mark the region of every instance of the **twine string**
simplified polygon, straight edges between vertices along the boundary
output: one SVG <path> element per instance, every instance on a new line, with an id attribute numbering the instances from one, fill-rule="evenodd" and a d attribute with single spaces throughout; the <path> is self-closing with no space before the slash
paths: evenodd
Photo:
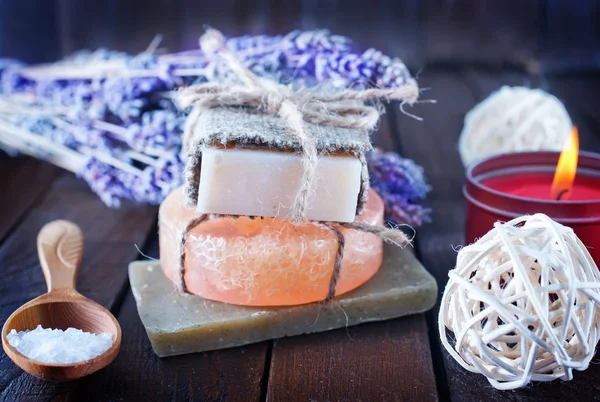
<path id="1" fill-rule="evenodd" d="M 180 242 L 180 252 L 179 271 L 178 269 L 179 276 L 178 281 L 176 284 L 179 290 L 185 293 L 189 293 L 186 286 L 185 277 L 185 270 L 186 248 L 186 244 L 188 235 L 190 231 L 191 231 L 210 217 L 206 214 L 202 214 L 190 220 L 186 226 L 182 234 Z"/>
<path id="2" fill-rule="evenodd" d="M 335 297 L 337 283 L 340 275 L 344 252 L 345 244 L 345 239 L 344 235 L 334 224 L 326 223 L 325 226 L 328 229 L 336 236 L 338 242 L 337 249 L 334 262 L 334 265 L 329 285 L 328 293 L 324 301 L 328 302 L 332 301 Z"/>
<path id="3" fill-rule="evenodd" d="M 200 47 L 208 55 L 214 55 L 221 58 L 238 79 L 220 83 L 203 83 L 185 88 L 178 92 L 178 101 L 181 108 L 193 106 L 198 110 L 226 106 L 243 106 L 257 112 L 282 117 L 298 140 L 302 153 L 304 171 L 300 188 L 291 208 L 291 220 L 296 223 L 307 220 L 308 199 L 315 182 L 318 158 L 315 140 L 306 129 L 304 123 L 307 122 L 345 128 L 352 128 L 370 131 L 377 125 L 382 110 L 375 106 L 367 106 L 363 102 L 383 99 L 390 100 L 399 100 L 413 104 L 418 99 L 418 87 L 413 83 L 393 88 L 374 88 L 357 90 L 343 89 L 330 93 L 323 93 L 302 88 L 295 90 L 290 86 L 257 76 L 244 66 L 231 50 L 227 46 L 225 38 L 219 31 L 209 28 L 200 39 Z M 184 133 L 184 145 L 190 143 L 196 123 L 188 118 Z M 190 116 L 197 120 L 199 116 L 199 111 Z"/>
<path id="4" fill-rule="evenodd" d="M 327 296 L 324 300 L 326 302 L 332 301 L 335 297 L 336 288 L 341 270 L 345 246 L 345 236 L 337 226 L 338 225 L 345 228 L 357 230 L 375 235 L 380 238 L 385 242 L 399 246 L 405 246 L 412 241 L 403 232 L 397 229 L 377 226 L 357 222 L 347 223 L 343 223 L 321 222 L 321 224 L 334 234 L 337 240 L 337 246 L 335 258 Z M 184 293 L 189 293 L 185 281 L 185 275 L 186 245 L 189 233 L 205 221 L 221 215 L 216 215 L 202 214 L 191 219 L 187 224 L 181 235 L 180 244 L 180 256 L 177 285 L 178 289 Z"/>

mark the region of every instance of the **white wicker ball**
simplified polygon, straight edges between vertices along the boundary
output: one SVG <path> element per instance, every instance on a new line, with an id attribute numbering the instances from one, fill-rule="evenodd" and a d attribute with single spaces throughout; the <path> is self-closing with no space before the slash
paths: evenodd
<path id="1" fill-rule="evenodd" d="M 571 380 L 573 370 L 586 370 L 593 356 L 600 332 L 600 273 L 586 248 L 570 228 L 562 225 L 542 214 L 517 218 L 506 223 L 496 223 L 493 229 L 475 243 L 461 249 L 458 254 L 456 268 L 449 272 L 449 281 L 444 291 L 439 314 L 439 330 L 442 343 L 453 358 L 468 371 L 484 374 L 496 389 L 512 389 L 524 386 L 531 381 Z"/>
<path id="2" fill-rule="evenodd" d="M 572 128 L 572 122 L 564 106 L 556 97 L 538 89 L 532 89 L 524 87 L 512 87 L 504 86 L 477 105 L 465 116 L 464 126 L 459 141 L 459 151 L 463 164 L 467 166 L 474 162 L 487 157 L 502 153 L 528 151 L 551 150 L 560 150 L 568 137 Z"/>

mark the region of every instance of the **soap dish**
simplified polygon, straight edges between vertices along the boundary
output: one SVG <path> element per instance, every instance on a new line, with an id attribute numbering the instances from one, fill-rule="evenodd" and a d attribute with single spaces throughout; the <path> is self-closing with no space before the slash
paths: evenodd
<path id="1" fill-rule="evenodd" d="M 320 332 L 363 323 L 390 319 L 426 311 L 436 303 L 437 287 L 435 280 L 418 261 L 411 252 L 387 244 L 384 248 L 384 260 L 377 274 L 364 285 L 328 303 L 316 303 L 287 307 L 246 307 L 211 301 L 198 296 L 178 292 L 171 281 L 165 277 L 159 263 L 152 261 L 135 261 L 129 265 L 129 278 L 140 316 L 154 350 L 158 356 L 162 357 L 234 347 L 276 338 L 301 334 Z"/>

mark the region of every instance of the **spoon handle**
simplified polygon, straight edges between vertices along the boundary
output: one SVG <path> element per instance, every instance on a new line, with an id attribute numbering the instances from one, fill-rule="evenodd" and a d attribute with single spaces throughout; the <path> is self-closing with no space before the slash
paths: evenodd
<path id="1" fill-rule="evenodd" d="M 48 292 L 58 289 L 70 288 L 74 289 L 82 258 L 84 241 L 83 235 L 79 227 L 71 222 L 63 220 L 57 220 L 47 224 L 40 230 L 37 240 L 37 245 L 40 262 L 46 281 L 48 288 Z"/>

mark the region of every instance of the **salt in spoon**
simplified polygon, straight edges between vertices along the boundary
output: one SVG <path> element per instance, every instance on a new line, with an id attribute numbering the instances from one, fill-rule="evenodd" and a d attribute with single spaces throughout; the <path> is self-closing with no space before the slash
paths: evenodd
<path id="1" fill-rule="evenodd" d="M 38 234 L 37 245 L 40 262 L 48 288 L 48 293 L 38 297 L 22 306 L 11 315 L 5 323 L 2 330 L 2 345 L 5 352 L 17 365 L 30 374 L 47 380 L 73 380 L 90 374 L 110 364 L 118 354 L 121 340 L 121 328 L 114 316 L 102 306 L 78 293 L 75 289 L 75 284 L 83 254 L 83 236 L 79 227 L 72 222 L 58 220 L 46 224 Z M 26 357 L 9 344 L 7 336 L 11 330 L 22 331 L 35 329 L 39 324 L 44 328 L 53 328 L 65 330 L 70 327 L 97 334 L 107 332 L 112 334 L 113 344 L 106 352 L 94 358 L 84 361 L 68 364 L 51 364 L 37 361 Z"/>

